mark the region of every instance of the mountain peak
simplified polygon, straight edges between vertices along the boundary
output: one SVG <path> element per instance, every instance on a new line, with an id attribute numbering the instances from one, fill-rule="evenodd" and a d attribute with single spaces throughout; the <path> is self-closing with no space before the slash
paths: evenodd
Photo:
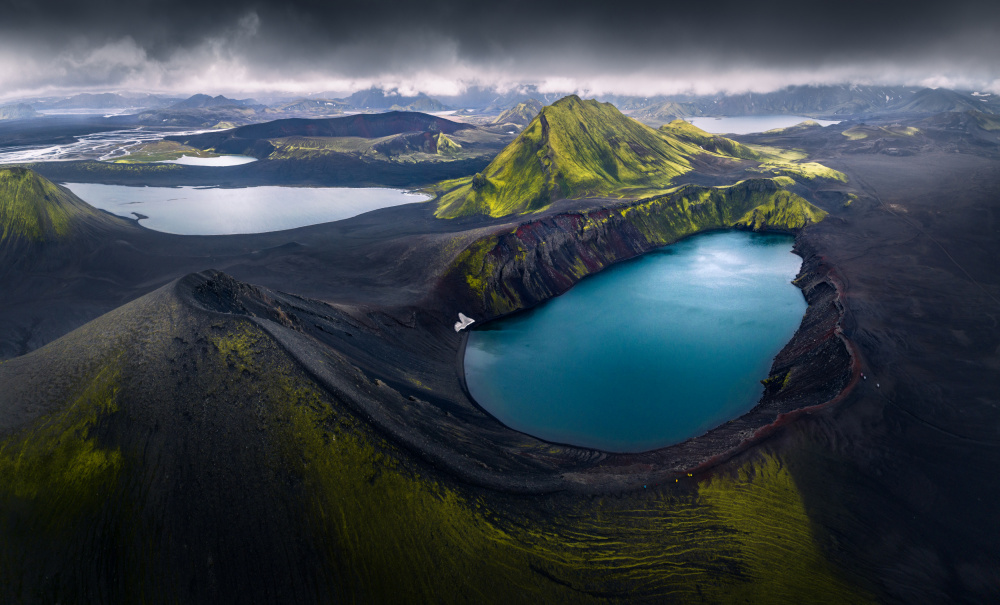
<path id="1" fill-rule="evenodd" d="M 69 233 L 72 210 L 64 201 L 65 194 L 50 182 L 32 171 L 24 168 L 0 168 L 0 243 L 23 239 L 35 241 L 43 241 L 61 238 Z"/>
<path id="2" fill-rule="evenodd" d="M 70 234 L 77 219 L 87 214 L 100 221 L 105 222 L 116 220 L 94 209 L 77 198 L 26 167 L 0 168 L 0 249 L 21 242 L 48 242 L 63 239 Z"/>
<path id="3" fill-rule="evenodd" d="M 173 109 L 194 109 L 233 106 L 249 106 L 255 104 L 252 99 L 237 100 L 228 98 L 222 95 L 212 96 L 199 93 L 192 96 L 171 106 Z"/>
<path id="4" fill-rule="evenodd" d="M 482 173 L 462 181 L 441 197 L 436 215 L 443 218 L 474 214 L 487 214 L 494 217 L 540 211 L 559 199 L 606 196 L 639 191 L 650 191 L 668 187 L 673 178 L 692 169 L 688 157 L 701 152 L 696 146 L 675 140 L 625 116 L 612 105 L 569 95 L 542 109 L 516 139 L 496 157 Z"/>
<path id="5" fill-rule="evenodd" d="M 517 104 L 501 113 L 492 123 L 498 125 L 513 124 L 522 127 L 527 126 L 538 114 L 542 110 L 543 106 L 541 102 L 533 98 Z"/>

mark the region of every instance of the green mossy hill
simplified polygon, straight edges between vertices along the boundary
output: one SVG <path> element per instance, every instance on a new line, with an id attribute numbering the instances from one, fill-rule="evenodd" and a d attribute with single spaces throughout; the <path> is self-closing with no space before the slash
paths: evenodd
<path id="1" fill-rule="evenodd" d="M 442 155 L 449 156 L 457 154 L 461 150 L 462 146 L 443 133 L 437 133 L 435 148 L 438 155 Z"/>
<path id="2" fill-rule="evenodd" d="M 813 120 L 806 120 L 795 125 L 787 127 L 767 130 L 765 133 L 770 134 L 786 134 L 795 132 L 799 132 L 814 128 L 821 128 L 821 125 L 817 122 Z"/>
<path id="3" fill-rule="evenodd" d="M 662 126 L 660 132 L 677 139 L 695 144 L 706 151 L 727 157 L 758 161 L 764 161 L 771 158 L 765 154 L 720 135 L 714 135 L 700 129 L 689 122 L 678 119 Z"/>
<path id="4" fill-rule="evenodd" d="M 791 232 L 824 219 L 827 213 L 785 188 L 795 182 L 789 176 L 770 179 L 749 179 L 727 187 L 683 186 L 669 193 L 583 214 L 569 213 L 522 224 L 512 231 L 493 233 L 473 242 L 458 254 L 446 274 L 444 282 L 453 288 L 466 289 L 462 296 L 468 307 L 487 319 L 529 307 L 559 294 L 575 282 L 610 265 L 702 231 L 731 228 Z"/>
<path id="5" fill-rule="evenodd" d="M 36 242 L 57 240 L 66 237 L 70 232 L 75 218 L 83 214 L 98 215 L 97 211 L 31 170 L 20 168 L 0 168 L 0 244 L 18 240 L 27 240 Z"/>
<path id="6" fill-rule="evenodd" d="M 757 146 L 752 147 L 722 136 L 710 134 L 683 120 L 676 120 L 661 127 L 661 132 L 676 139 L 694 144 L 706 153 L 725 158 L 758 162 L 758 165 L 746 168 L 747 172 L 767 175 L 791 177 L 801 182 L 809 182 L 819 179 L 834 181 L 847 182 L 847 177 L 842 173 L 815 162 L 802 162 L 808 156 L 802 151 L 773 147 Z M 819 127 L 818 123 L 810 120 L 782 131 Z"/>
<path id="7" fill-rule="evenodd" d="M 748 171 L 811 181 L 817 178 L 846 181 L 843 174 L 816 163 L 798 163 L 787 151 L 755 149 L 724 137 L 710 134 L 682 120 L 676 120 L 655 130 L 621 114 L 613 105 L 568 96 L 545 108 L 482 172 L 470 177 L 440 183 L 434 188 L 440 195 L 436 212 L 438 219 L 480 214 L 495 217 L 543 211 L 557 200 L 595 197 L 638 198 L 666 192 L 676 177 L 692 170 L 695 159 L 721 158 L 727 160 L 757 162 Z"/>
<path id="8" fill-rule="evenodd" d="M 543 104 L 539 101 L 535 99 L 531 99 L 522 102 L 500 114 L 492 123 L 496 125 L 513 124 L 523 127 L 531 123 L 543 108 Z"/>
<path id="9" fill-rule="evenodd" d="M 840 133 L 851 141 L 862 140 L 872 137 L 878 138 L 891 137 L 912 137 L 921 134 L 921 129 L 911 126 L 892 125 L 888 126 L 879 126 L 862 124 L 854 126 Z"/>
<path id="10" fill-rule="evenodd" d="M 696 145 L 667 136 L 621 114 L 613 105 L 590 100 L 584 101 L 573 94 L 544 108 L 516 139 L 496 157 L 481 174 L 451 184 L 454 188 L 443 193 L 436 214 L 440 219 L 480 213 L 495 217 L 543 210 L 555 200 L 570 198 L 620 196 L 666 189 L 674 178 L 691 170 L 690 158 L 704 152 Z"/>

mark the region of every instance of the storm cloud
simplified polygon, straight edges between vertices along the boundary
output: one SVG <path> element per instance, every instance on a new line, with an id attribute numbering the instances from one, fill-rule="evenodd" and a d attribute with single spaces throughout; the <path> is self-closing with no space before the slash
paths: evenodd
<path id="1" fill-rule="evenodd" d="M 54 1 L 0 0 L 0 98 L 68 91 L 122 89 L 173 92 L 229 93 L 285 90 L 290 92 L 349 91 L 376 85 L 435 94 L 456 94 L 469 84 L 511 86 L 524 82 L 536 83 L 541 90 L 650 95 L 659 93 L 764 92 L 791 84 L 856 83 L 913 84 L 1000 91 L 1000 6 L 978 2 L 904 3 L 839 2 L 822 5 L 798 2 L 757 3 L 739 2 L 633 4 L 609 2 L 506 1 L 497 3 L 419 2 L 290 2 L 200 1 Z"/>

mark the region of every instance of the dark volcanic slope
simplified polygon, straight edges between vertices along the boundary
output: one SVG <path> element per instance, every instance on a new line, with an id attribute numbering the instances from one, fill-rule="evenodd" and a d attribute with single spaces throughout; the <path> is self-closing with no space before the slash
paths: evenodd
<path id="1" fill-rule="evenodd" d="M 765 401 L 753 414 L 773 421 L 734 450 L 692 470 L 678 462 L 721 453 L 713 437 L 643 455 L 619 456 L 547 444 L 502 428 L 465 397 L 455 365 L 462 339 L 450 329 L 461 297 L 447 279 L 435 281 L 471 241 L 519 241 L 537 260 L 520 264 L 555 293 L 582 275 L 571 263 L 590 261 L 579 208 L 565 206 L 517 220 L 433 220 L 429 203 L 388 209 L 339 223 L 259 237 L 187 238 L 119 233 L 147 256 L 119 256 L 125 277 L 99 287 L 95 268 L 84 271 L 107 297 L 164 286 L 27 355 L 0 363 L 0 594 L 4 601 L 303 602 L 367 601 L 508 602 L 994 602 L 1000 594 L 994 564 L 1000 557 L 996 473 L 1000 463 L 1000 301 L 999 164 L 986 129 L 947 119 L 923 123 L 908 156 L 888 151 L 897 131 L 850 139 L 838 129 L 793 129 L 754 140 L 803 149 L 848 175 L 848 184 L 816 182 L 807 192 L 830 216 L 797 235 L 810 311 L 798 336 L 777 358 Z M 644 242 L 620 229 L 591 201 L 587 220 L 604 221 L 599 249 L 610 255 L 642 252 Z M 169 281 L 196 264 L 224 267 L 233 277 L 209 271 Z M 833 402 L 780 416 L 774 411 L 821 402 L 847 384 Z M 494 289 L 520 277 L 500 268 Z M 838 346 L 842 330 L 852 353 Z M 55 284 L 43 292 L 59 301 Z"/>
<path id="2" fill-rule="evenodd" d="M 764 589 L 770 598 L 801 600 L 815 590 L 839 602 L 866 598 L 824 560 L 786 467 L 771 455 L 748 476 L 722 476 L 704 484 L 689 480 L 623 497 L 610 493 L 584 499 L 563 493 L 517 495 L 539 489 L 535 480 L 500 491 L 458 481 L 434 461 L 431 443 L 401 444 L 373 427 L 371 417 L 347 403 L 358 395 L 411 415 L 446 418 L 458 413 L 438 404 L 433 384 L 411 377 L 406 396 L 331 350 L 317 360 L 327 374 L 324 388 L 288 355 L 311 345 L 294 334 L 295 312 L 281 314 L 288 297 L 239 284 L 218 274 L 186 277 L 109 314 L 38 351 L 0 365 L 2 429 L 7 435 L 0 451 L 0 594 L 6 602 L 133 601 L 209 603 L 232 599 L 265 602 L 416 601 L 504 603 L 529 599 L 549 602 L 660 601 L 666 593 L 687 600 L 752 598 Z M 380 334 L 427 329 L 416 319 L 335 307 L 327 311 L 328 328 L 346 338 L 381 339 Z M 526 478 L 554 452 L 538 443 L 502 465 L 522 469 L 513 476 Z M 744 506 L 781 512 L 781 520 L 748 525 Z M 437 356 L 435 339 L 425 340 L 425 353 Z M 49 410 L 45 422 L 26 422 Z"/>
<path id="3" fill-rule="evenodd" d="M 310 296 L 328 296 L 334 292 L 341 301 L 365 300 L 378 304 L 405 304 L 423 296 L 433 283 L 429 278 L 444 260 L 436 249 L 451 240 L 447 233 L 463 230 L 463 224 L 433 220 L 431 206 L 421 203 L 377 211 L 345 221 L 288 231 L 246 236 L 176 236 L 153 231 L 89 207 L 69 192 L 38 178 L 65 200 L 90 210 L 79 221 L 79 228 L 59 240 L 35 245 L 30 253 L 7 246 L 0 249 L 3 285 L 0 289 L 0 359 L 26 353 L 102 314 L 187 273 L 213 267 L 230 271 L 242 278 Z"/>
<path id="4" fill-rule="evenodd" d="M 816 490 L 805 497 L 824 512 L 820 518 L 851 545 L 842 545 L 862 565 L 870 566 L 888 594 L 901 602 L 989 601 L 1000 592 L 989 562 L 997 559 L 1000 522 L 992 503 L 1000 496 L 997 483 L 983 478 L 994 475 L 1000 463 L 1000 332 L 996 319 L 1000 310 L 1000 277 L 994 261 L 1000 256 L 1000 167 L 997 162 L 961 154 L 927 153 L 914 159 L 877 156 L 844 158 L 831 164 L 851 174 L 864 195 L 842 214 L 845 223 L 819 224 L 810 237 L 842 281 L 846 295 L 845 335 L 855 344 L 866 378 L 843 404 L 824 414 L 789 428 L 788 441 L 822 452 L 827 461 L 816 476 L 802 479 Z M 822 472 L 830 472 L 829 463 L 838 467 L 843 478 L 822 485 Z"/>
<path id="5" fill-rule="evenodd" d="M 207 133 L 182 137 L 166 137 L 197 148 L 206 149 L 212 148 L 223 152 L 237 148 L 241 150 L 252 147 L 259 141 L 290 136 L 323 137 L 352 137 L 375 138 L 409 132 L 433 131 L 448 134 L 476 127 L 421 113 L 393 111 L 379 114 L 367 114 L 325 119 L 286 119 L 245 126 L 216 133 Z"/>

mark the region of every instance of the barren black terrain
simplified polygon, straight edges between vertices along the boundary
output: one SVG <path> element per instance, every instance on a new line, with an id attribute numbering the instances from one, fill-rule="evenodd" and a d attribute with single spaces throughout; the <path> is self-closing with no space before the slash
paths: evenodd
<path id="1" fill-rule="evenodd" d="M 197 237 L 161 234 L 100 212 L 21 167 L 7 171 L 44 194 L 39 236 L 0 240 L 0 480 L 0 600 L 7 602 L 514 602 L 989 602 L 1000 596 L 996 563 L 1000 555 L 999 485 L 993 480 L 1000 458 L 1000 138 L 991 117 L 973 111 L 784 129 L 738 139 L 745 144 L 795 150 L 846 175 L 847 182 L 806 178 L 793 189 L 829 214 L 823 221 L 792 228 L 765 222 L 756 227 L 794 232 L 803 267 L 797 283 L 810 305 L 798 332 L 774 361 L 762 402 L 749 413 L 698 438 L 654 452 L 624 455 L 551 444 L 508 429 L 480 409 L 463 388 L 463 336 L 451 327 L 461 311 L 482 322 L 560 294 L 584 276 L 664 243 L 622 217 L 639 202 L 614 199 L 563 199 L 535 214 L 436 219 L 434 201 L 387 208 L 335 223 L 257 235 Z M 272 169 L 284 181 L 421 186 L 483 170 L 488 158 L 399 168 L 351 166 L 338 173 L 274 159 L 234 168 L 136 172 L 128 178 L 97 170 L 94 180 L 151 184 L 260 183 Z M 751 163 L 712 156 L 677 181 L 704 188 L 743 179 L 744 197 L 773 191 L 773 181 L 746 172 Z M 253 146 L 280 123 L 201 136 L 203 146 Z M 492 263 L 473 289 L 460 261 L 479 245 Z M 55 181 L 76 180 L 86 163 L 34 164 L 33 169 Z"/>

